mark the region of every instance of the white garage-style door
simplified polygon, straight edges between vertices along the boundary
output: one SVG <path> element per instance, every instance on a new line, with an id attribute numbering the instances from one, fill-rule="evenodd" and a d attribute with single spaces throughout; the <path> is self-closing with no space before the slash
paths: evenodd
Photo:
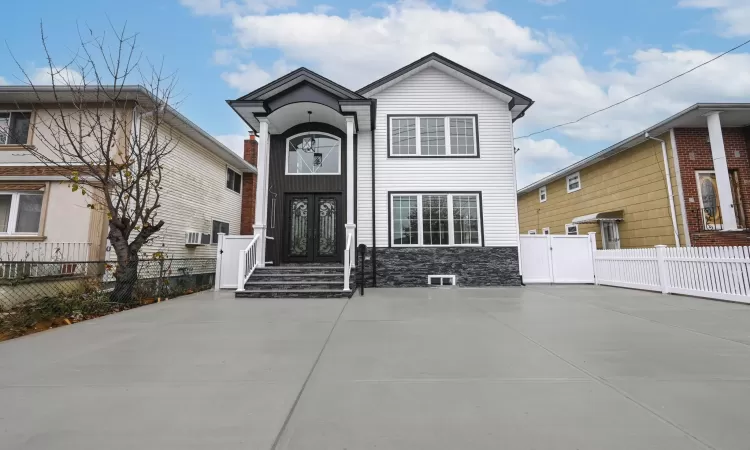
<path id="1" fill-rule="evenodd" d="M 520 235 L 521 270 L 524 283 L 594 283 L 594 272 L 593 257 L 596 245 L 595 234 L 583 236 L 551 235 Z"/>

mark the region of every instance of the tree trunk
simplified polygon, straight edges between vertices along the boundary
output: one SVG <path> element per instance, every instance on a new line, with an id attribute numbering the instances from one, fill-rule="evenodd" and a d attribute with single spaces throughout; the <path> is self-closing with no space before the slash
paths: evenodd
<path id="1" fill-rule="evenodd" d="M 118 257 L 118 262 L 115 274 L 115 285 L 110 297 L 112 301 L 123 304 L 131 303 L 134 299 L 135 290 L 138 278 L 138 271 L 139 258 L 137 252 L 132 252 L 126 261 L 120 262 Z"/>

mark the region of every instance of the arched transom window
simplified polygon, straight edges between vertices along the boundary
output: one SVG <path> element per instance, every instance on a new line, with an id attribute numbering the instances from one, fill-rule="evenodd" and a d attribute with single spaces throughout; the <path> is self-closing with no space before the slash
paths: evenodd
<path id="1" fill-rule="evenodd" d="M 341 140 L 337 137 L 323 132 L 310 132 L 293 136 L 287 139 L 287 158 L 286 175 L 339 175 L 341 163 Z"/>

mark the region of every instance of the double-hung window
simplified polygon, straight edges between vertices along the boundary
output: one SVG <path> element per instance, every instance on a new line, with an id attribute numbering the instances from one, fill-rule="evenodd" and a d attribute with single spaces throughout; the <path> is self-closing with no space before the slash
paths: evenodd
<path id="1" fill-rule="evenodd" d="M 29 132 L 31 112 L 0 112 L 0 145 L 27 145 Z"/>
<path id="2" fill-rule="evenodd" d="M 242 179 L 242 175 L 230 168 L 227 168 L 227 175 L 226 186 L 227 188 L 241 194 Z"/>
<path id="3" fill-rule="evenodd" d="M 412 246 L 481 246 L 481 226 L 479 194 L 473 193 L 448 194 L 444 193 L 426 193 L 424 194 L 392 194 L 391 199 L 391 242 L 393 247 Z"/>
<path id="4" fill-rule="evenodd" d="M 478 156 L 477 122 L 475 116 L 420 116 L 406 117 L 398 116 L 389 118 L 389 156 L 397 157 L 410 156 L 439 157 L 449 156 L 466 157 Z"/>
<path id="5" fill-rule="evenodd" d="M 580 172 L 575 173 L 567 176 L 566 179 L 567 188 L 567 192 L 570 193 L 577 191 L 581 189 L 581 181 Z"/>
<path id="6" fill-rule="evenodd" d="M 35 235 L 39 234 L 43 200 L 43 192 L 18 192 L 0 191 L 0 235 Z"/>

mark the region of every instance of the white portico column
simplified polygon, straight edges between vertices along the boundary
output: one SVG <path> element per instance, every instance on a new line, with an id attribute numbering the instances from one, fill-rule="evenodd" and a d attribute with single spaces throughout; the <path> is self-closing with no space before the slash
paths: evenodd
<path id="1" fill-rule="evenodd" d="M 721 214 L 724 230 L 733 230 L 737 229 L 737 225 L 730 180 L 726 157 L 721 121 L 719 116 L 720 112 L 712 112 L 707 115 L 707 121 L 711 147 L 714 169 L 716 177 Z"/>
<path id="2" fill-rule="evenodd" d="M 356 228 L 355 219 L 355 182 L 354 178 L 355 174 L 354 167 L 355 162 L 354 149 L 354 142 L 355 126 L 354 117 L 347 115 L 346 120 L 347 142 L 346 140 L 347 172 L 347 222 L 345 226 L 346 230 L 346 238 L 348 243 L 350 234 L 352 237 L 352 241 L 350 249 L 350 265 L 355 266 L 356 255 L 355 251 L 356 243 L 354 240 L 354 236 Z"/>
<path id="3" fill-rule="evenodd" d="M 260 118 L 258 154 L 257 161 L 257 177 L 256 196 L 254 234 L 259 237 L 257 245 L 256 262 L 261 267 L 265 267 L 266 254 L 266 231 L 267 201 L 269 177 L 268 170 L 270 141 L 269 128 L 269 121 L 265 118 Z"/>

